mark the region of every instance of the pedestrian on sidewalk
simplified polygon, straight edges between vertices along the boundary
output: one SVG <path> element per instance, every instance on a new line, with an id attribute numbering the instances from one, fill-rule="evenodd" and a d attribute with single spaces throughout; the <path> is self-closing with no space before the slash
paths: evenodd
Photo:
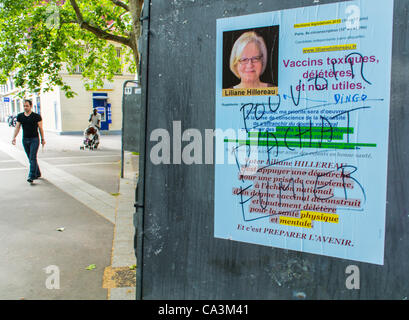
<path id="1" fill-rule="evenodd" d="M 102 119 L 101 115 L 95 107 L 90 115 L 89 119 L 90 127 L 87 128 L 86 131 L 92 127 L 94 127 L 96 131 L 95 148 L 98 148 L 99 143 L 100 139 L 100 135 L 101 119 Z M 85 132 L 84 135 L 86 134 Z"/>
<path id="2" fill-rule="evenodd" d="M 95 127 L 99 130 L 100 130 L 100 126 L 101 120 L 102 119 L 101 115 L 95 107 L 90 115 L 89 121 L 91 124 L 91 125 Z"/>
<path id="3" fill-rule="evenodd" d="M 44 134 L 41 115 L 38 114 L 32 111 L 32 100 L 24 100 L 24 112 L 17 114 L 17 120 L 16 127 L 14 133 L 12 143 L 14 146 L 16 143 L 16 138 L 20 130 L 21 125 L 23 129 L 23 138 L 22 143 L 25 151 L 29 160 L 30 166 L 29 173 L 27 181 L 31 183 L 36 179 L 40 178 L 41 176 L 40 168 L 39 168 L 37 160 L 37 154 L 39 147 L 40 142 L 39 137 L 39 131 L 41 136 L 41 143 L 43 147 L 45 144 Z"/>

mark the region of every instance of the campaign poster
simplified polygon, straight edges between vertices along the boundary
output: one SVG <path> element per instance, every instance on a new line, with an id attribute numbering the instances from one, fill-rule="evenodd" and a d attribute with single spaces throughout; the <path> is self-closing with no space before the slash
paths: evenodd
<path id="1" fill-rule="evenodd" d="M 217 20 L 216 69 L 216 120 L 214 237 L 219 238 L 382 265 L 384 260 L 385 221 L 390 96 L 393 1 L 383 0 L 344 1 L 343 2 L 226 18 Z"/>

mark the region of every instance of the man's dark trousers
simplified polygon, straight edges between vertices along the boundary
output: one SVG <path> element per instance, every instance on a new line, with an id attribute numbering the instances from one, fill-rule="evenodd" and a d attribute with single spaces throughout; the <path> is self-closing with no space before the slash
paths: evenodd
<path id="1" fill-rule="evenodd" d="M 38 165 L 37 158 L 37 154 L 39 147 L 39 139 L 40 138 L 37 137 L 33 138 L 23 138 L 23 145 L 26 153 L 29 160 L 30 164 L 29 178 L 34 179 L 35 179 L 41 176 L 41 173 Z"/>

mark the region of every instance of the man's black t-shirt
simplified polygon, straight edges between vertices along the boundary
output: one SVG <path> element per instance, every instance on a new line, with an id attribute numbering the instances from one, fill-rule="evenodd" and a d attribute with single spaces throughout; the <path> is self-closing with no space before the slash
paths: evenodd
<path id="1" fill-rule="evenodd" d="M 17 122 L 20 122 L 22 126 L 23 130 L 23 138 L 34 138 L 39 137 L 38 130 L 38 122 L 42 121 L 42 117 L 38 114 L 33 112 L 28 116 L 26 116 L 23 111 L 23 113 L 19 113 L 17 116 Z"/>

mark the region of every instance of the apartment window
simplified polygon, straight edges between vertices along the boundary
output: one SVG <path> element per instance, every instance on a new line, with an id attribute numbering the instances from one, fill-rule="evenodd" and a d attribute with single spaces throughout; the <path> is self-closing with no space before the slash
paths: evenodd
<path id="1" fill-rule="evenodd" d="M 38 97 L 36 98 L 37 108 L 37 113 L 40 114 L 41 114 L 41 104 L 40 97 Z"/>
<path id="2" fill-rule="evenodd" d="M 121 52 L 121 48 L 116 48 L 116 55 L 120 62 L 121 64 L 122 62 L 121 56 L 122 58 Z M 122 66 L 118 68 L 116 72 L 118 74 L 122 74 Z"/>
<path id="3" fill-rule="evenodd" d="M 82 73 L 83 69 L 82 70 L 81 66 L 76 66 L 74 72 L 75 73 Z"/>

